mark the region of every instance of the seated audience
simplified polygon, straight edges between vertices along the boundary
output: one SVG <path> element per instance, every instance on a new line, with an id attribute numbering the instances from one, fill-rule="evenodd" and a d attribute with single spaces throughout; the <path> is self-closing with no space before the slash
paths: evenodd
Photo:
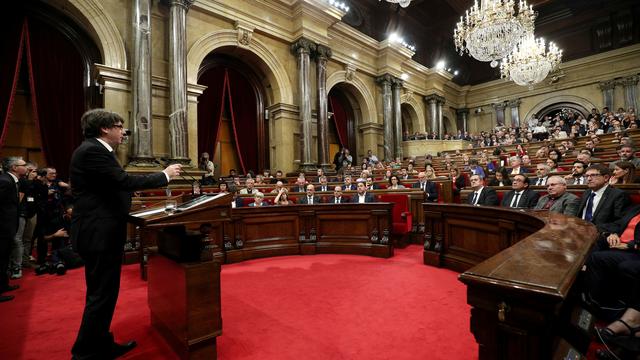
<path id="1" fill-rule="evenodd" d="M 269 204 L 265 201 L 264 200 L 264 195 L 262 192 L 256 191 L 254 195 L 254 202 L 249 204 L 248 206 L 253 207 L 259 207 L 268 206 Z"/>
<path id="2" fill-rule="evenodd" d="M 279 194 L 283 188 L 284 189 L 285 189 L 283 181 L 279 180 L 278 180 L 275 185 L 275 188 L 269 193 L 278 194 Z"/>
<path id="3" fill-rule="evenodd" d="M 547 195 L 541 197 L 536 204 L 535 209 L 550 210 L 548 211 L 569 215 L 576 216 L 580 199 L 575 195 L 566 191 L 567 187 L 566 180 L 562 177 L 557 175 L 549 177 L 546 183 L 547 189 Z"/>
<path id="4" fill-rule="evenodd" d="M 631 162 L 627 161 L 618 161 L 614 166 L 612 171 L 612 175 L 609 180 L 609 185 L 618 184 L 629 184 L 636 183 L 636 179 L 635 172 L 636 168 Z"/>
<path id="5" fill-rule="evenodd" d="M 610 174 L 609 168 L 601 164 L 597 164 L 588 167 L 585 174 L 588 189 L 583 193 L 578 211 L 578 216 L 585 220 L 593 223 L 597 226 L 612 222 L 623 217 L 626 208 L 630 202 L 629 196 L 623 191 L 608 185 Z"/>
<path id="6" fill-rule="evenodd" d="M 466 186 L 466 182 L 465 177 L 459 174 L 459 170 L 456 168 L 452 168 L 450 171 L 450 179 L 452 183 L 452 187 L 453 195 L 459 195 L 462 189 Z"/>
<path id="7" fill-rule="evenodd" d="M 529 189 L 529 178 L 522 174 L 518 174 L 513 177 L 512 184 L 512 190 L 506 193 L 503 198 L 501 206 L 505 207 L 518 208 L 532 208 L 536 206 L 540 195 L 535 191 Z"/>
<path id="8" fill-rule="evenodd" d="M 520 157 L 518 156 L 512 156 L 509 161 L 509 165 L 511 166 L 511 170 L 510 175 L 520 174 L 524 174 L 528 172 L 528 170 L 522 166 L 522 162 Z"/>
<path id="9" fill-rule="evenodd" d="M 288 190 L 284 187 L 283 187 L 279 189 L 277 194 L 274 200 L 274 205 L 292 205 L 293 203 L 292 201 L 288 199 Z"/>
<path id="10" fill-rule="evenodd" d="M 484 186 L 483 182 L 484 180 L 478 175 L 475 174 L 470 177 L 471 188 L 473 192 L 468 199 L 468 203 L 472 205 L 480 206 L 481 205 L 496 206 L 499 204 L 498 197 L 494 189 Z"/>
<path id="11" fill-rule="evenodd" d="M 245 188 L 240 190 L 240 194 L 254 194 L 259 191 L 258 190 L 254 188 L 255 182 L 256 181 L 252 178 L 247 178 L 245 182 Z"/>
<path id="12" fill-rule="evenodd" d="M 349 191 L 356 190 L 356 185 L 352 183 L 352 177 L 349 175 L 345 175 L 344 179 L 344 183 L 343 190 L 345 191 Z"/>
<path id="13" fill-rule="evenodd" d="M 550 170 L 549 166 L 544 163 L 538 163 L 536 166 L 536 172 L 537 178 L 535 178 L 532 185 L 541 186 L 543 186 L 547 184 L 548 179 Z"/>
<path id="14" fill-rule="evenodd" d="M 431 181 L 427 180 L 425 172 L 418 172 L 418 181 L 412 185 L 412 188 L 420 188 L 425 194 L 425 201 L 432 202 L 436 202 L 438 197 L 437 187 L 435 183 Z"/>
<path id="15" fill-rule="evenodd" d="M 389 185 L 388 185 L 387 189 L 395 190 L 400 189 L 404 189 L 405 187 L 401 184 L 399 179 L 398 176 L 392 174 L 388 181 Z"/>
<path id="16" fill-rule="evenodd" d="M 320 198 L 317 196 L 315 196 L 315 186 L 312 184 L 308 184 L 306 188 L 306 196 L 297 197 L 299 198 L 298 199 L 297 203 L 300 204 L 307 204 L 311 205 L 320 203 Z"/>
<path id="17" fill-rule="evenodd" d="M 581 161 L 577 160 L 573 162 L 572 170 L 571 174 L 565 175 L 565 179 L 568 185 L 586 185 L 586 179 L 584 175 L 587 167 L 585 163 Z"/>
<path id="18" fill-rule="evenodd" d="M 346 203 L 350 202 L 350 201 L 349 197 L 344 196 L 342 190 L 342 186 L 338 185 L 334 187 L 333 196 L 332 196 L 328 199 L 327 203 L 337 204 Z"/>
<path id="19" fill-rule="evenodd" d="M 556 160 L 549 158 L 546 161 L 546 165 L 547 165 L 549 169 L 549 173 L 554 173 L 564 171 L 564 169 L 559 167 L 558 168 L 558 164 L 557 160 Z"/>
<path id="20" fill-rule="evenodd" d="M 616 150 L 619 156 L 619 160 L 610 163 L 609 166 L 612 170 L 616 164 L 621 161 L 627 161 L 632 163 L 636 168 L 640 166 L 640 159 L 635 156 L 635 150 L 632 146 L 628 145 L 619 145 Z"/>
<path id="21" fill-rule="evenodd" d="M 326 176 L 322 175 L 319 179 L 318 191 L 324 192 L 329 191 L 330 191 L 328 183 L 327 178 Z"/>
<path id="22" fill-rule="evenodd" d="M 479 175 L 483 180 L 485 177 L 485 173 L 481 166 L 478 165 L 478 160 L 476 159 L 471 159 L 469 162 L 469 171 L 474 175 Z"/>
<path id="23" fill-rule="evenodd" d="M 358 181 L 357 186 L 357 193 L 351 198 L 351 202 L 354 203 L 366 203 L 375 202 L 375 198 L 374 195 L 367 192 L 367 187 L 365 183 L 361 181 Z"/>

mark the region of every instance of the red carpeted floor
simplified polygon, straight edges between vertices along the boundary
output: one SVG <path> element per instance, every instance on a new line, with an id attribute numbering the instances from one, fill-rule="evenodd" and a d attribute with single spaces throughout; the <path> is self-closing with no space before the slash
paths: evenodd
<path id="1" fill-rule="evenodd" d="M 379 259 L 361 256 L 335 255 L 296 256 L 269 258 L 222 266 L 222 300 L 223 334 L 218 340 L 219 359 L 477 359 L 477 346 L 469 329 L 469 307 L 466 303 L 465 287 L 457 279 L 458 273 L 422 265 L 422 246 L 412 246 L 397 251 L 392 259 Z M 14 293 L 17 299 L 0 305 L 3 333 L 0 337 L 0 359 L 67 359 L 81 318 L 84 289 L 83 269 L 75 269 L 64 276 L 48 275 L 37 277 L 31 272 L 17 282 L 22 287 Z M 137 265 L 124 266 L 120 296 L 112 327 L 118 341 L 136 339 L 139 345 L 126 359 L 176 359 L 175 355 L 155 330 L 150 327 L 146 296 L 146 283 L 140 280 Z"/>

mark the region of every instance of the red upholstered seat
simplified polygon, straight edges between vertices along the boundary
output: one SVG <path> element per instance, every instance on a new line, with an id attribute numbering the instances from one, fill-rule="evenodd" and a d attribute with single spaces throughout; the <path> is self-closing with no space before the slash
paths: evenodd
<path id="1" fill-rule="evenodd" d="M 632 193 L 634 194 L 630 194 L 629 196 L 632 204 L 640 204 L 640 193 Z"/>
<path id="2" fill-rule="evenodd" d="M 409 207 L 409 199 L 407 195 L 401 194 L 380 194 L 377 199 L 382 202 L 389 202 L 394 204 L 392 211 L 392 234 L 399 235 L 406 235 L 412 230 L 412 216 Z"/>
<path id="3" fill-rule="evenodd" d="M 502 204 L 502 202 L 505 192 L 501 191 L 497 191 L 498 201 L 499 204 Z"/>

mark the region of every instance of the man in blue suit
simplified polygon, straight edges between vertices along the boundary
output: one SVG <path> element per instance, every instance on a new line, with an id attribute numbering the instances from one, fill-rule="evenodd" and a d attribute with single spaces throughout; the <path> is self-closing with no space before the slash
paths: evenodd
<path id="1" fill-rule="evenodd" d="M 420 188 L 425 194 L 425 201 L 432 202 L 436 202 L 438 198 L 437 188 L 435 183 L 426 179 L 426 175 L 425 172 L 418 172 L 418 181 L 412 185 L 412 188 Z"/>

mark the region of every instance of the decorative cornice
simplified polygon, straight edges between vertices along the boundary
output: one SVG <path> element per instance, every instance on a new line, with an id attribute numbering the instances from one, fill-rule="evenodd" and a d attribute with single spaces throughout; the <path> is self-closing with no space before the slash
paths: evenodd
<path id="1" fill-rule="evenodd" d="M 238 47 L 249 47 L 251 43 L 252 36 L 255 29 L 252 25 L 239 20 L 234 23 L 234 27 L 238 33 Z"/>
<path id="2" fill-rule="evenodd" d="M 293 54 L 306 53 L 310 54 L 315 51 L 317 47 L 316 43 L 310 40 L 303 37 L 304 38 L 300 38 L 293 43 L 291 45 L 291 50 Z"/>

